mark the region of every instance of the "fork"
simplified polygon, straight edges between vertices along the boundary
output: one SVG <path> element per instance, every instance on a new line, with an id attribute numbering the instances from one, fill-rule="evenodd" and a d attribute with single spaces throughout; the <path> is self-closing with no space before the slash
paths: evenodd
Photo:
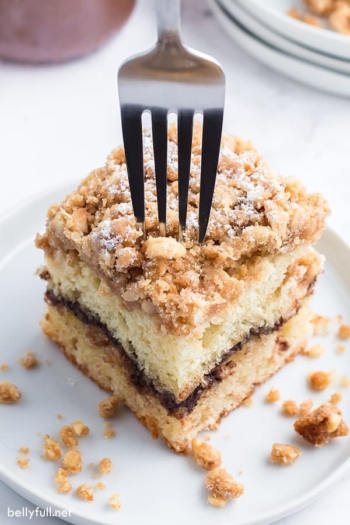
<path id="1" fill-rule="evenodd" d="M 177 113 L 178 154 L 179 239 L 183 240 L 186 228 L 187 207 L 191 161 L 192 139 L 194 114 L 203 113 L 199 214 L 198 219 L 198 240 L 201 244 L 206 236 L 215 184 L 221 139 L 225 93 L 225 78 L 222 68 L 215 60 L 208 56 L 183 46 L 180 35 L 180 0 L 157 0 L 158 41 L 151 50 L 133 57 L 122 64 L 118 74 L 118 83 L 124 146 L 133 209 L 136 220 L 145 235 L 145 214 L 142 115 L 146 111 L 151 113 L 159 228 L 160 235 L 165 236 L 166 232 L 168 114 Z"/>

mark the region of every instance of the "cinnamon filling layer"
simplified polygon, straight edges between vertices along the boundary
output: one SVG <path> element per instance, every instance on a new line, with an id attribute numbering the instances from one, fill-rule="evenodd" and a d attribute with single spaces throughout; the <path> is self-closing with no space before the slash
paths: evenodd
<path id="1" fill-rule="evenodd" d="M 209 373 L 205 375 L 201 384 L 197 386 L 185 400 L 179 403 L 176 400 L 173 394 L 169 392 L 158 392 L 154 386 L 151 379 L 147 377 L 144 371 L 139 368 L 137 363 L 127 354 L 122 345 L 109 331 L 105 324 L 100 321 L 96 315 L 82 307 L 78 302 L 73 302 L 63 297 L 55 295 L 51 290 L 47 290 L 45 296 L 45 300 L 56 307 L 63 306 L 73 313 L 81 322 L 94 328 L 98 333 L 100 337 L 94 338 L 96 346 L 103 346 L 107 344 L 112 344 L 121 359 L 123 364 L 127 370 L 131 382 L 140 393 L 155 396 L 170 415 L 179 419 L 191 413 L 197 404 L 202 394 L 207 390 L 215 383 L 221 381 L 230 374 L 231 369 L 235 367 L 235 363 L 228 359 L 252 339 L 263 335 L 267 335 L 279 329 L 288 319 L 281 318 L 272 326 L 263 326 L 258 329 L 252 329 L 249 333 L 242 341 L 231 348 L 222 356 L 220 363 L 215 366 Z M 286 351 L 289 346 L 287 341 L 283 339 L 279 342 L 281 351 Z M 299 304 L 294 314 L 299 310 Z M 99 338 L 101 343 L 96 344 Z"/>

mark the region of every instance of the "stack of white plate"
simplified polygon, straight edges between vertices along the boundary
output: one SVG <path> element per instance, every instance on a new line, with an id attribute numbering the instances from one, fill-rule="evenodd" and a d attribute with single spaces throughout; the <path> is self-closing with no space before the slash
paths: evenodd
<path id="1" fill-rule="evenodd" d="M 340 34 L 328 29 L 312 26 L 294 19 L 287 15 L 288 9 L 301 6 L 297 0 L 210 0 L 211 7 L 217 19 L 228 33 L 239 45 L 256 58 L 268 66 L 294 79 L 310 86 L 336 94 L 350 97 L 350 37 Z"/>

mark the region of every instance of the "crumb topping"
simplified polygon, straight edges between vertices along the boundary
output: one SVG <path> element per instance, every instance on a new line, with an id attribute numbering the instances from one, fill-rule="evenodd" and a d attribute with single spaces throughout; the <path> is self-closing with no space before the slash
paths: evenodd
<path id="1" fill-rule="evenodd" d="M 342 395 L 341 392 L 338 391 L 332 394 L 329 402 L 334 405 L 338 404 L 342 399 Z"/>
<path id="2" fill-rule="evenodd" d="M 25 369 L 30 369 L 36 367 L 39 363 L 33 351 L 29 351 L 24 355 L 26 356 L 18 358 L 18 362 L 20 362 Z"/>
<path id="3" fill-rule="evenodd" d="M 9 368 L 8 364 L 4 363 L 1 363 L 0 366 L 0 370 L 3 371 L 7 371 Z"/>
<path id="4" fill-rule="evenodd" d="M 110 396 L 102 400 L 98 405 L 99 414 L 102 418 L 106 418 L 113 417 L 116 413 L 118 408 L 119 400 L 117 396 Z"/>
<path id="5" fill-rule="evenodd" d="M 78 449 L 72 448 L 65 453 L 63 457 L 63 464 L 65 469 L 68 474 L 76 474 L 82 471 L 82 455 L 81 453 Z"/>
<path id="6" fill-rule="evenodd" d="M 117 510 L 118 510 L 121 508 L 121 504 L 119 499 L 120 495 L 116 493 L 111 496 L 108 501 L 111 508 Z"/>
<path id="7" fill-rule="evenodd" d="M 88 501 L 93 501 L 94 499 L 94 489 L 93 487 L 85 483 L 77 487 L 76 492 L 77 496 L 82 499 Z"/>
<path id="8" fill-rule="evenodd" d="M 221 464 L 221 454 L 219 450 L 205 442 L 201 442 L 197 439 L 192 439 L 192 449 L 193 455 L 197 464 L 201 467 L 206 470 L 211 470 L 220 466 Z"/>
<path id="9" fill-rule="evenodd" d="M 0 381 L 0 404 L 14 404 L 18 402 L 21 398 L 21 394 L 17 386 L 11 383 L 6 381 L 2 381 L 1 383 Z"/>
<path id="10" fill-rule="evenodd" d="M 105 484 L 101 482 L 97 482 L 96 487 L 99 490 L 103 490 L 107 487 L 106 486 Z"/>
<path id="11" fill-rule="evenodd" d="M 107 439 L 113 438 L 116 434 L 115 430 L 111 428 L 108 428 L 104 431 L 103 436 L 106 440 Z"/>
<path id="12" fill-rule="evenodd" d="M 207 488 L 211 494 L 208 499 L 208 503 L 214 504 L 214 500 L 211 498 L 216 498 L 223 504 L 213 505 L 216 506 L 223 506 L 228 500 L 238 498 L 244 493 L 244 486 L 236 481 L 224 468 L 215 468 L 208 473 L 205 484 Z M 224 504 L 222 500 L 226 500 Z"/>
<path id="13" fill-rule="evenodd" d="M 64 468 L 59 468 L 57 472 L 54 475 L 55 480 L 57 487 L 58 492 L 61 493 L 66 494 L 71 492 L 72 490 L 72 485 L 68 479 L 67 478 L 67 472 Z"/>
<path id="14" fill-rule="evenodd" d="M 308 377 L 309 383 L 312 389 L 317 390 L 323 390 L 327 388 L 330 384 L 332 379 L 330 372 L 317 371 L 315 372 L 309 372 Z"/>
<path id="15" fill-rule="evenodd" d="M 17 459 L 16 463 L 21 469 L 25 469 L 29 468 L 30 459 L 28 458 L 23 457 L 25 456 L 20 455 Z"/>
<path id="16" fill-rule="evenodd" d="M 29 453 L 30 451 L 29 447 L 20 447 L 19 450 L 21 453 L 25 455 Z"/>
<path id="17" fill-rule="evenodd" d="M 298 408 L 294 400 L 287 400 L 283 402 L 282 407 L 282 413 L 287 416 L 294 416 L 298 415 Z"/>
<path id="18" fill-rule="evenodd" d="M 329 317 L 323 317 L 325 316 L 315 314 L 311 320 L 311 321 L 313 328 L 313 334 L 316 335 L 327 335 L 329 332 L 331 320 Z"/>
<path id="19" fill-rule="evenodd" d="M 299 411 L 299 415 L 301 416 L 305 416 L 309 414 L 313 406 L 313 400 L 311 399 L 309 399 L 304 401 L 300 404 Z"/>
<path id="20" fill-rule="evenodd" d="M 61 458 L 61 454 L 60 443 L 53 438 L 46 434 L 44 437 L 43 453 L 42 457 L 43 459 L 47 459 L 53 461 L 59 460 Z"/>
<path id="21" fill-rule="evenodd" d="M 340 386 L 345 388 L 350 386 L 350 382 L 347 375 L 343 375 L 340 380 L 339 385 L 340 383 Z"/>
<path id="22" fill-rule="evenodd" d="M 81 420 L 78 420 L 71 423 L 71 426 L 75 433 L 78 437 L 83 437 L 88 435 L 90 431 L 89 427 L 84 424 Z"/>
<path id="23" fill-rule="evenodd" d="M 281 464 L 279 465 L 285 466 L 293 464 L 301 455 L 301 451 L 297 447 L 286 444 L 281 444 L 275 443 L 272 447 L 270 458 L 271 462 Z"/>
<path id="24" fill-rule="evenodd" d="M 64 426 L 60 429 L 59 434 L 66 447 L 70 448 L 75 447 L 78 445 L 78 441 L 74 433 L 72 428 L 69 426 Z"/>
<path id="25" fill-rule="evenodd" d="M 268 403 L 272 403 L 276 402 L 280 400 L 280 394 L 278 390 L 274 388 L 271 388 L 266 396 L 266 402 Z"/>
<path id="26" fill-rule="evenodd" d="M 311 358 L 317 358 L 321 356 L 326 350 L 326 347 L 322 345 L 316 344 L 318 345 L 314 345 L 309 349 L 305 350 L 302 352 L 303 354 L 304 355 Z"/>
<path id="27" fill-rule="evenodd" d="M 105 475 L 111 472 L 112 470 L 112 462 L 110 458 L 107 457 L 100 460 L 99 465 L 99 470 L 101 474 Z"/>
<path id="28" fill-rule="evenodd" d="M 343 345 L 338 344 L 336 347 L 337 348 L 337 352 L 340 353 L 344 353 L 345 349 L 345 346 Z"/>
<path id="29" fill-rule="evenodd" d="M 201 130 L 196 128 L 192 153 L 187 224 L 185 242 L 178 242 L 178 182 L 176 169 L 168 169 L 167 238 L 159 237 L 153 150 L 150 133 L 145 135 L 145 189 L 147 237 L 144 241 L 133 215 L 123 148 L 118 148 L 111 153 L 104 168 L 93 171 L 61 204 L 49 207 L 46 235 L 37 237 L 37 246 L 49 251 L 59 248 L 76 250 L 81 258 L 110 283 L 129 308 L 138 301 L 160 317 L 163 325 L 174 332 L 187 334 L 195 327 L 214 309 L 221 310 L 242 291 L 242 276 L 248 269 L 243 263 L 249 258 L 290 251 L 300 244 L 316 242 L 324 229 L 329 210 L 326 201 L 318 194 L 308 194 L 300 182 L 291 177 L 285 178 L 276 175 L 264 162 L 250 143 L 228 135 L 223 137 L 216 184 L 206 241 L 201 245 L 197 243 L 201 152 L 200 148 Z M 169 164 L 177 166 L 176 129 L 169 131 Z"/>
<path id="30" fill-rule="evenodd" d="M 338 333 L 338 337 L 342 339 L 349 339 L 350 337 L 350 325 L 343 324 L 339 326 Z"/>
<path id="31" fill-rule="evenodd" d="M 316 447 L 320 447 L 327 443 L 333 438 L 348 435 L 349 431 L 347 426 L 343 420 L 341 411 L 335 406 L 330 403 L 324 403 L 309 414 L 297 420 L 294 424 L 295 431 L 303 437 L 307 441 Z"/>

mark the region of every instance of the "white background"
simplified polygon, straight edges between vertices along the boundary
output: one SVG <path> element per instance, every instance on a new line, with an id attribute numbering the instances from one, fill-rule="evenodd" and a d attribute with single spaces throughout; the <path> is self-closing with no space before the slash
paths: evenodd
<path id="1" fill-rule="evenodd" d="M 152 45 L 155 38 L 155 26 L 152 0 L 139 0 L 133 15 L 119 34 L 100 51 L 83 60 L 53 67 L 24 67 L 0 62 L 0 213 L 4 212 L 31 195 L 64 181 L 81 179 L 93 168 L 101 166 L 110 150 L 121 141 L 117 88 L 117 69 L 122 60 Z M 337 98 L 299 85 L 262 66 L 234 44 L 217 24 L 203 0 L 184 0 L 183 5 L 183 39 L 191 46 L 216 57 L 222 64 L 226 72 L 227 90 L 225 130 L 252 140 L 275 170 L 285 175 L 294 174 L 303 180 L 310 189 L 320 191 L 329 199 L 333 213 L 328 223 L 350 243 L 350 99 Z M 343 481 L 329 493 L 305 510 L 278 523 L 282 525 L 316 524 L 321 525 L 346 525 L 350 519 L 350 480 Z M 0 525 L 22 523 L 59 525 L 60 521 L 52 518 L 36 518 L 29 521 L 25 518 L 6 518 L 7 508 L 21 509 L 23 505 L 34 508 L 0 482 Z"/>

